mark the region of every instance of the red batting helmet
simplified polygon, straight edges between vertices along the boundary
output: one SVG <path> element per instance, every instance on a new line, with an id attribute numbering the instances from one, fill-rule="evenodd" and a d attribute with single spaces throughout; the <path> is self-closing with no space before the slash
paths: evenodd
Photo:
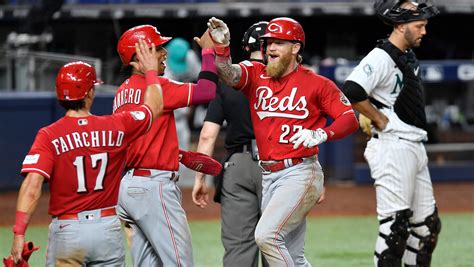
<path id="1" fill-rule="evenodd" d="M 270 21 L 266 28 L 265 34 L 259 38 L 273 38 L 285 40 L 294 41 L 300 42 L 304 47 L 305 43 L 305 34 L 303 29 L 301 25 L 295 20 L 290 18 L 284 17 L 280 17 L 274 19 Z"/>
<path id="2" fill-rule="evenodd" d="M 169 37 L 165 37 L 161 35 L 157 28 L 151 25 L 140 25 L 132 28 L 126 31 L 121 37 L 117 45 L 117 50 L 124 65 L 128 65 L 132 59 L 132 58 L 135 53 L 135 45 L 139 39 L 144 39 L 150 48 L 152 43 L 156 46 L 161 46 L 173 38 Z"/>
<path id="3" fill-rule="evenodd" d="M 95 69 L 90 65 L 86 63 L 81 61 L 72 62 L 65 65 L 61 68 L 56 78 L 56 91 L 58 100 L 72 101 L 84 99 L 87 94 L 95 85 L 104 83 L 101 80 L 97 79 Z"/>

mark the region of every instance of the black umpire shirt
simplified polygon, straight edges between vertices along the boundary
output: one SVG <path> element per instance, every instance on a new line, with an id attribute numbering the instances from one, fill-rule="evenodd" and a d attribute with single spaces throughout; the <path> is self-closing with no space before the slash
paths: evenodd
<path id="1" fill-rule="evenodd" d="M 216 91 L 216 96 L 214 100 L 210 102 L 205 119 L 207 121 L 222 125 L 225 120 L 227 123 L 225 143 L 225 147 L 228 151 L 239 150 L 243 145 L 247 145 L 255 138 L 250 115 L 249 103 L 247 97 L 241 92 L 230 87 L 220 82 Z"/>

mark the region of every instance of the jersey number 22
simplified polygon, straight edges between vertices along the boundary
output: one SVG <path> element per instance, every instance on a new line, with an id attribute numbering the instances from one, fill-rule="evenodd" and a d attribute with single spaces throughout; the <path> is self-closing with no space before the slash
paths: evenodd
<path id="1" fill-rule="evenodd" d="M 291 126 L 286 124 L 283 124 L 281 128 L 282 129 L 282 133 L 280 136 L 279 143 L 286 144 L 290 143 L 289 142 L 289 138 L 292 138 L 289 135 L 291 131 Z M 300 125 L 293 125 L 293 134 L 303 129 L 304 128 Z"/>

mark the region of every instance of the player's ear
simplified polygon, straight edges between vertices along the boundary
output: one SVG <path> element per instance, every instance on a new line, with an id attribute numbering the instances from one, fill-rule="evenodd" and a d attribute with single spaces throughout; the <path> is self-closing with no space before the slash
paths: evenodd
<path id="1" fill-rule="evenodd" d="M 86 96 L 88 98 L 94 99 L 95 95 L 95 87 L 93 86 L 88 92 Z"/>
<path id="2" fill-rule="evenodd" d="M 297 55 L 299 52 L 301 48 L 301 43 L 297 42 L 295 42 L 292 47 L 292 53 L 293 55 Z"/>
<path id="3" fill-rule="evenodd" d="M 399 23 L 394 25 L 394 30 L 396 30 L 402 33 L 404 33 L 406 29 L 406 23 Z"/>

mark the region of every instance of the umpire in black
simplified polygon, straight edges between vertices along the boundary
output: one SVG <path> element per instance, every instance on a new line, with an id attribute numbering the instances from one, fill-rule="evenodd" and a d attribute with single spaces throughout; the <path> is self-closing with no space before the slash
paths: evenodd
<path id="1" fill-rule="evenodd" d="M 225 267 L 258 266 L 259 250 L 255 242 L 254 231 L 261 214 L 262 180 L 262 174 L 258 162 L 258 155 L 253 128 L 251 123 L 249 102 L 242 92 L 230 88 L 221 83 L 217 90 L 216 98 L 210 102 L 200 135 L 197 151 L 208 155 L 212 155 L 219 132 L 225 120 L 227 124 L 225 146 L 227 153 L 224 163 L 223 171 L 216 179 L 216 192 L 214 198 L 215 202 L 221 203 L 221 237 L 225 250 L 223 261 Z M 244 34 L 242 44 L 244 50 L 249 60 L 262 62 L 262 55 L 260 51 L 259 36 L 264 34 L 268 22 L 261 21 L 252 25 Z M 208 204 L 208 192 L 205 180 L 205 175 L 197 172 L 192 195 L 194 203 L 202 208 Z M 262 257 L 263 265 L 268 265 Z"/>

